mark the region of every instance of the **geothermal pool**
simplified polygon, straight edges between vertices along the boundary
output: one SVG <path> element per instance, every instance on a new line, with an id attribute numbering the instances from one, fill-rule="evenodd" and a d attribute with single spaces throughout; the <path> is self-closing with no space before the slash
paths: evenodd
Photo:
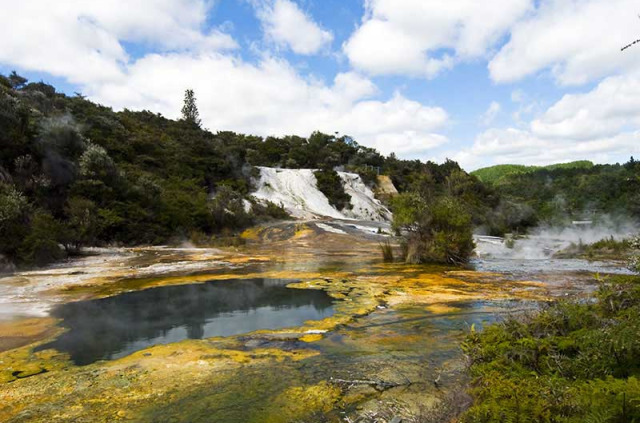
<path id="1" fill-rule="evenodd" d="M 320 320 L 333 314 L 332 298 L 324 291 L 293 289 L 285 287 L 296 280 L 255 278 L 257 279 L 238 279 L 152 288 L 101 299 L 73 302 L 61 305 L 52 311 L 53 316 L 62 320 L 60 325 L 68 330 L 52 342 L 40 346 L 37 350 L 54 349 L 68 354 L 76 365 L 85 365 L 103 359 L 116 359 L 157 344 L 166 344 L 188 339 L 199 339 L 247 333 L 262 329 L 275 329 L 298 326 L 309 320 Z"/>

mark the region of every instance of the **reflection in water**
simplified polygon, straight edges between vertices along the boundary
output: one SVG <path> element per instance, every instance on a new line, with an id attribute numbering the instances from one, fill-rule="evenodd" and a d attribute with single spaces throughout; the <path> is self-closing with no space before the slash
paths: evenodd
<path id="1" fill-rule="evenodd" d="M 83 365 L 102 359 L 115 359 L 156 344 L 176 342 L 187 338 L 196 339 L 245 333 L 260 329 L 273 329 L 297 326 L 308 320 L 321 319 L 333 314 L 332 299 L 323 291 L 285 288 L 292 280 L 272 279 L 244 279 L 242 280 L 218 281 L 196 284 L 162 287 L 127 293 L 103 299 L 70 303 L 60 306 L 51 315 L 63 319 L 62 325 L 69 330 L 54 341 L 38 348 L 43 349 L 52 348 L 69 353 L 76 364 Z"/>

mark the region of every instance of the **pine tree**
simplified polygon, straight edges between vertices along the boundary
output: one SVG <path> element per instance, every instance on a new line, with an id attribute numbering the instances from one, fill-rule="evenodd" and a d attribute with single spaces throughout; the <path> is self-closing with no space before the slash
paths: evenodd
<path id="1" fill-rule="evenodd" d="M 199 127 L 201 124 L 201 120 L 199 117 L 199 112 L 196 103 L 194 92 L 192 89 L 188 89 L 185 91 L 184 104 L 182 110 L 182 119 L 187 122 L 191 123 Z"/>

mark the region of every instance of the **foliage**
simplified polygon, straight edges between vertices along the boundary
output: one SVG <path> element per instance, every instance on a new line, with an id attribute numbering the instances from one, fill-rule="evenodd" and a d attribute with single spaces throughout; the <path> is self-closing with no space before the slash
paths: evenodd
<path id="1" fill-rule="evenodd" d="M 316 132 L 309 136 L 261 137 L 225 132 L 212 133 L 200 127 L 194 92 L 187 92 L 183 119 L 176 121 L 148 111 L 114 111 L 78 96 L 68 97 L 44 82 L 32 83 L 16 74 L 0 77 L 0 195 L 4 200 L 0 206 L 0 254 L 19 263 L 57 258 L 62 245 L 68 254 L 86 245 L 162 243 L 200 233 L 207 237 L 232 234 L 261 220 L 289 218 L 281 206 L 269 203 L 258 203 L 249 197 L 257 166 L 329 169 L 340 167 L 360 173 L 366 184 L 374 184 L 378 171 L 389 176 L 401 192 L 438 193 L 450 192 L 461 201 L 473 224 L 494 228 L 494 210 L 501 200 L 476 178 L 468 175 L 453 161 L 442 163 L 399 160 L 393 155 L 386 158 L 373 149 L 360 145 L 349 136 Z M 349 207 L 350 202 L 338 175 L 332 169 L 318 172 L 319 187 L 337 208 Z M 40 254 L 33 234 L 48 231 L 42 242 L 51 251 Z"/>
<path id="2" fill-rule="evenodd" d="M 193 89 L 188 89 L 185 91 L 184 104 L 182 110 L 182 117 L 184 121 L 190 124 L 194 125 L 198 127 L 201 125 L 201 120 L 199 116 L 199 112 L 196 103 L 195 95 Z"/>
<path id="3" fill-rule="evenodd" d="M 63 227 L 61 237 L 61 241 L 67 252 L 76 252 L 83 246 L 94 244 L 100 229 L 100 221 L 96 205 L 92 201 L 79 197 L 73 197 L 69 199 L 65 208 L 65 214 L 67 218 Z"/>
<path id="4" fill-rule="evenodd" d="M 539 313 L 508 319 L 504 322 L 487 327 L 482 333 L 471 331 L 463 347 L 471 362 L 471 373 L 474 379 L 472 392 L 475 402 L 462 418 L 461 422 L 503 422 L 508 421 L 531 422 L 623 422 L 640 421 L 640 277 L 618 276 L 602 282 L 597 294 L 597 303 L 558 302 L 547 306 Z"/>
<path id="5" fill-rule="evenodd" d="M 39 210 L 33 215 L 30 227 L 30 231 L 23 243 L 21 247 L 21 255 L 25 257 L 30 262 L 37 264 L 43 264 L 60 259 L 64 257 L 64 253 L 60 247 L 59 240 L 61 236 L 62 228 L 59 222 L 54 219 L 49 213 Z"/>
<path id="6" fill-rule="evenodd" d="M 640 234 L 631 239 L 629 243 L 631 248 L 633 249 L 633 254 L 629 260 L 629 269 L 637 273 L 640 273 Z"/>
<path id="7" fill-rule="evenodd" d="M 336 171 L 332 169 L 326 169 L 320 170 L 314 172 L 317 182 L 317 189 L 326 196 L 330 204 L 338 210 L 342 210 L 346 208 L 350 209 L 352 207 L 351 202 L 351 196 L 345 192 L 342 179 Z"/>
<path id="8" fill-rule="evenodd" d="M 28 219 L 29 207 L 27 198 L 12 185 L 0 183 L 0 240 L 0 254 L 11 256 L 17 255 L 19 249 L 22 241 L 26 233 L 25 227 Z"/>
<path id="9" fill-rule="evenodd" d="M 580 162 L 536 168 L 527 167 L 524 172 L 519 166 L 505 165 L 509 171 L 505 171 L 503 167 L 488 168 L 473 172 L 492 187 L 503 200 L 526 207 L 531 216 L 524 220 L 528 223 L 542 222 L 554 225 L 563 225 L 575 220 L 580 220 L 605 215 L 618 216 L 640 220 L 640 164 L 632 158 L 626 164 L 593 165 L 589 162 Z"/>
<path id="10" fill-rule="evenodd" d="M 570 169 L 588 169 L 594 166 L 592 162 L 584 160 L 580 161 L 577 161 L 565 163 L 561 163 L 545 166 L 532 166 L 505 164 L 503 165 L 497 165 L 479 169 L 470 173 L 477 177 L 483 182 L 493 184 L 500 182 L 502 178 L 505 178 L 511 175 L 529 173 L 541 170 Z"/>
<path id="11" fill-rule="evenodd" d="M 500 202 L 493 192 L 485 186 L 475 177 L 466 173 L 454 162 L 448 160 L 440 166 L 429 162 L 423 165 L 414 164 L 417 169 L 407 175 L 402 193 L 393 199 L 391 206 L 394 213 L 393 229 L 404 236 L 403 248 L 406 262 L 430 262 L 458 264 L 467 262 L 471 256 L 475 247 L 472 237 L 474 226 L 483 226 L 493 233 L 497 232 L 498 225 L 495 211 Z M 402 179 L 397 185 L 402 186 Z"/>
<path id="12" fill-rule="evenodd" d="M 435 198 L 428 202 L 417 193 L 409 194 L 404 193 L 397 197 L 394 201 L 394 229 L 405 233 L 405 261 L 413 263 L 440 263 L 459 264 L 467 262 L 473 252 L 475 246 L 473 242 L 471 216 L 460 199 L 450 195 L 443 195 Z"/>
<path id="13" fill-rule="evenodd" d="M 383 258 L 384 262 L 392 262 L 394 261 L 394 257 L 392 244 L 388 241 L 384 241 L 386 242 L 381 242 L 379 245 Z"/>
<path id="14" fill-rule="evenodd" d="M 572 243 L 566 248 L 553 255 L 557 258 L 572 258 L 577 257 L 592 260 L 598 259 L 601 260 L 609 259 L 613 260 L 628 257 L 632 249 L 632 243 L 630 239 L 624 239 L 618 240 L 611 236 L 589 244 L 580 242 L 576 243 Z"/>

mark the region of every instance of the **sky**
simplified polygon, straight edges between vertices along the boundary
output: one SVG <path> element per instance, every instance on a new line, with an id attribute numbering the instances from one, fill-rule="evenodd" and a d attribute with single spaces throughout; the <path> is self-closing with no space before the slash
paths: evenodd
<path id="1" fill-rule="evenodd" d="M 621 48 L 640 38 L 640 2 L 636 0 L 140 0 L 24 0 L 16 1 L 0 0 L 5 18 L 0 29 L 0 74 L 14 70 L 34 81 L 46 81 L 67 94 L 80 93 L 115 110 L 149 110 L 178 119 L 186 88 L 194 89 L 204 127 L 214 132 L 227 130 L 264 136 L 309 135 L 315 130 L 352 136 L 358 143 L 401 158 L 440 161 L 451 158 L 468 170 L 504 163 L 539 165 L 585 159 L 600 163 L 626 162 L 631 155 L 640 156 L 640 43 L 621 52 Z"/>

